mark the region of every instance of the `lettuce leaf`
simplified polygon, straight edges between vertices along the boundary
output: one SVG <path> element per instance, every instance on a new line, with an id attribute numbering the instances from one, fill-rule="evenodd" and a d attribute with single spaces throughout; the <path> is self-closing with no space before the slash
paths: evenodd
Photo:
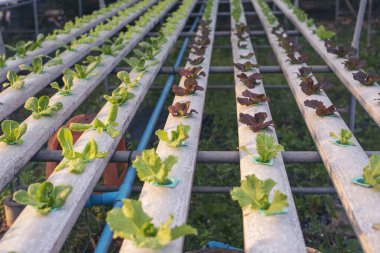
<path id="1" fill-rule="evenodd" d="M 107 222 L 114 233 L 114 238 L 119 237 L 133 241 L 136 246 L 140 248 L 160 249 L 168 244 L 173 240 L 186 235 L 197 235 L 197 230 L 188 225 L 175 226 L 174 228 L 169 227 L 173 221 L 173 217 L 170 215 L 169 219 L 164 223 L 157 227 L 152 223 L 152 219 L 146 214 L 142 208 L 142 205 L 140 201 L 129 199 L 124 199 L 122 208 L 115 208 L 107 213 Z"/>
<path id="2" fill-rule="evenodd" d="M 271 203 L 269 199 L 269 195 L 273 188 L 277 184 L 272 179 L 262 180 L 258 179 L 255 175 L 250 175 L 245 177 L 245 179 L 241 181 L 241 187 L 234 187 L 231 192 L 231 196 L 233 200 L 238 201 L 240 206 L 243 208 L 250 208 L 256 210 L 262 210 L 268 215 L 281 211 L 288 206 L 287 196 L 279 191 L 278 190 L 274 191 L 272 202 Z"/>

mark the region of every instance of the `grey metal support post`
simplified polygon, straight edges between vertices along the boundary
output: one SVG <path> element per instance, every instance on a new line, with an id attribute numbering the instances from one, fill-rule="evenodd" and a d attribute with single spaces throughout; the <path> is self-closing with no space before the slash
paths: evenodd
<path id="1" fill-rule="evenodd" d="M 0 30 L 0 53 L 1 55 L 5 55 L 6 53 L 6 51 L 2 35 L 2 33 Z"/>
<path id="2" fill-rule="evenodd" d="M 369 0 L 368 4 L 368 8 L 367 27 L 367 36 L 366 47 L 369 48 L 371 47 L 371 43 L 372 27 L 372 12 L 373 0 Z"/>
<path id="3" fill-rule="evenodd" d="M 351 46 L 357 49 L 357 55 L 359 54 L 360 38 L 363 25 L 363 22 L 366 8 L 367 0 L 361 0 L 357 17 L 354 34 Z M 357 103 L 355 98 L 351 95 L 350 97 L 349 108 L 349 126 L 352 132 L 355 128 L 355 123 L 356 103 Z"/>
<path id="4" fill-rule="evenodd" d="M 336 0 L 335 3 L 335 25 L 337 26 L 339 21 L 340 7 L 340 0 Z"/>
<path id="5" fill-rule="evenodd" d="M 37 0 L 33 0 L 33 15 L 34 19 L 35 33 L 36 39 L 39 33 L 38 17 L 37 4 Z"/>
<path id="6" fill-rule="evenodd" d="M 83 14 L 82 4 L 82 0 L 78 0 L 78 15 L 80 18 Z"/>
<path id="7" fill-rule="evenodd" d="M 105 3 L 104 0 L 99 0 L 99 6 L 100 8 L 104 8 L 105 7 Z"/>

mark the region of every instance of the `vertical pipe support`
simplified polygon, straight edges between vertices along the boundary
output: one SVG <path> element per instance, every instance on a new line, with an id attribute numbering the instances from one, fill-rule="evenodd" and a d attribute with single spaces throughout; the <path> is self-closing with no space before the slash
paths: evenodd
<path id="1" fill-rule="evenodd" d="M 366 8 L 367 0 L 361 0 L 360 3 L 358 14 L 356 22 L 355 29 L 351 46 L 357 49 L 357 56 L 359 53 L 360 39 L 363 23 Z M 351 93 L 349 103 L 349 127 L 353 132 L 355 129 L 355 123 L 356 103 L 357 103 L 355 98 Z"/>
<path id="2" fill-rule="evenodd" d="M 34 20 L 35 34 L 36 39 L 37 39 L 39 32 L 38 17 L 37 4 L 37 0 L 33 0 L 33 16 Z"/>

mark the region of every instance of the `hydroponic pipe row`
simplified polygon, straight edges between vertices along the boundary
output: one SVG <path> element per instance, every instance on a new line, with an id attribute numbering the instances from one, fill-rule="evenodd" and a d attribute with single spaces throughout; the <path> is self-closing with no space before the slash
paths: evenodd
<path id="1" fill-rule="evenodd" d="M 218 6 L 218 0 L 208 0 L 196 36 L 191 43 L 191 51 L 184 69 L 181 73 L 182 77 L 178 85 L 173 86 L 172 90 L 175 95 L 172 105 L 168 108 L 169 116 L 163 129 L 156 130 L 156 134 L 160 140 L 156 149 L 144 150 L 141 156 L 136 157 L 132 164 L 135 169 L 140 180 L 145 183 L 137 203 L 141 203 L 143 211 L 152 221 L 158 229 L 163 228 L 165 223 L 171 221 L 178 227 L 174 227 L 171 231 L 180 230 L 187 234 L 196 234 L 196 230 L 189 226 L 182 225 L 186 223 L 190 204 L 191 192 L 201 129 L 202 117 L 205 99 L 212 51 Z M 183 252 L 184 236 L 175 241 L 176 236 L 171 238 L 172 242 L 162 243 L 157 247 L 145 247 L 137 241 L 129 240 L 129 237 L 121 236 L 125 238 L 120 252 L 165 252 L 170 253 Z M 149 175 L 143 172 L 147 157 L 155 157 L 163 162 L 166 166 L 158 170 L 151 168 L 155 172 Z M 118 234 L 118 230 L 115 226 L 114 214 L 123 209 L 115 208 L 108 216 L 107 220 L 114 232 Z M 122 208 L 129 204 L 126 200 Z M 160 239 L 157 235 L 156 240 Z"/>
<path id="2" fill-rule="evenodd" d="M 243 212 L 244 244 L 244 252 L 306 252 L 305 244 L 297 214 L 283 159 L 281 154 L 282 146 L 278 144 L 277 136 L 269 108 L 270 99 L 266 95 L 262 78 L 252 45 L 242 4 L 239 0 L 231 0 L 231 41 L 233 57 L 237 115 L 240 152 L 241 187 L 235 187 L 231 192 L 232 198 L 242 206 Z M 272 181 L 272 189 L 269 189 L 267 197 L 250 202 L 242 199 L 248 196 L 241 193 L 249 194 L 248 187 L 259 189 L 263 182 L 267 184 Z M 266 201 L 271 204 L 258 206 L 253 203 L 262 203 Z M 270 191 L 272 196 L 269 201 Z M 254 199 L 254 194 L 250 197 Z M 279 197 L 283 198 L 280 202 Z"/>
<path id="3" fill-rule="evenodd" d="M 66 71 L 63 78 L 65 86 L 50 99 L 50 105 L 54 105 L 58 102 L 62 104 L 62 108 L 53 115 L 35 119 L 32 115 L 23 122 L 27 127 L 27 131 L 19 138 L 24 142 L 17 145 L 10 145 L 0 141 L 0 161 L 2 161 L 0 167 L 0 189 L 4 187 L 11 179 L 30 159 L 46 142 L 52 135 L 65 121 L 84 100 L 98 85 L 122 60 L 144 37 L 160 20 L 162 16 L 157 14 L 153 16 L 157 8 L 155 5 L 136 21 L 135 26 L 131 27 L 125 32 L 119 34 L 119 38 L 114 43 L 114 45 L 121 45 L 118 50 L 114 50 L 113 55 L 102 54 L 95 58 L 93 62 L 87 65 L 77 65 L 76 71 Z M 176 1 L 171 1 L 169 6 L 165 10 L 167 13 Z"/>
<path id="4" fill-rule="evenodd" d="M 374 210 L 379 210 L 380 195 L 375 191 L 371 187 L 362 176 L 364 168 L 370 176 L 370 171 L 374 169 L 369 163 L 369 159 L 356 139 L 352 134 L 323 89 L 327 87 L 321 79 L 317 80 L 305 63 L 306 59 L 299 46 L 290 41 L 276 19 L 271 12 L 269 7 L 263 0 L 252 2 L 259 15 L 258 16 L 266 32 L 270 44 L 283 71 L 293 95 L 321 156 L 327 170 L 354 229 L 365 252 L 377 252 L 380 246 L 380 235 L 372 227 L 380 218 L 380 213 Z"/>
<path id="5" fill-rule="evenodd" d="M 336 33 L 328 31 L 322 26 L 316 27 L 313 22 L 307 22 L 312 19 L 308 19 L 306 14 L 300 9 L 294 6 L 287 1 L 288 5 L 282 0 L 274 0 L 274 2 L 284 14 L 295 26 L 299 30 L 314 49 L 322 58 L 337 76 L 350 92 L 359 102 L 375 122 L 380 126 L 380 77 L 379 73 L 374 73 L 365 71 L 365 62 L 357 57 L 358 48 L 354 48 L 342 44 L 338 44 L 332 40 Z"/>
<path id="6" fill-rule="evenodd" d="M 80 39 L 73 41 L 67 49 L 42 66 L 42 57 L 40 56 L 33 59 L 32 66 L 30 73 L 26 76 L 18 76 L 14 71 L 11 79 L 8 71 L 8 80 L 11 85 L 0 93 L 0 121 L 4 119 L 15 110 L 23 104 L 31 96 L 36 94 L 57 78 L 64 73 L 65 69 L 73 65 L 99 46 L 104 43 L 106 43 L 98 50 L 107 54 L 114 54 L 121 45 L 112 46 L 113 42 L 107 40 L 144 12 L 158 0 L 143 0 L 131 7 L 119 12 L 119 15 L 114 17 L 106 23 L 103 23 L 95 27 L 90 33 L 82 35 Z M 15 78 L 20 81 L 16 82 L 10 81 Z"/>
<path id="7" fill-rule="evenodd" d="M 85 147 L 89 142 L 92 149 L 91 153 L 100 158 L 93 158 L 84 164 L 83 170 L 77 174 L 70 172 L 72 160 L 66 152 L 66 158 L 57 167 L 62 169 L 52 174 L 48 180 L 57 186 L 64 185 L 73 187 L 62 209 L 48 213 L 45 217 L 38 216 L 32 207 L 27 207 L 0 242 L 0 251 L 4 249 L 20 252 L 58 252 L 80 213 L 86 201 L 100 177 L 119 141 L 137 109 L 143 97 L 138 95 L 146 92 L 156 76 L 159 69 L 169 53 L 185 23 L 188 16 L 195 5 L 195 1 L 184 1 L 180 8 L 174 14 L 176 19 L 169 18 L 167 23 L 162 30 L 160 37 L 149 41 L 155 45 L 162 39 L 166 39 L 165 44 L 159 43 L 159 53 L 151 60 L 145 60 L 146 65 L 138 64 L 128 76 L 133 83 L 128 82 L 120 85 L 135 94 L 134 98 L 127 101 L 126 105 L 117 105 L 118 113 L 110 113 L 110 109 L 116 106 L 108 102 L 98 115 L 98 119 L 104 122 L 108 119 L 107 115 L 114 115 L 113 120 L 115 129 L 121 134 L 111 138 L 108 131 L 99 132 L 88 130 L 83 134 L 74 147 L 75 151 L 82 154 L 86 151 Z M 155 19 L 162 17 L 176 1 L 161 1 L 155 12 L 150 13 L 149 17 Z M 63 140 L 69 140 L 70 131 L 66 128 L 59 135 L 64 147 L 67 143 Z M 125 74 L 124 79 L 128 81 Z M 180 15 L 175 15 L 179 11 Z"/>

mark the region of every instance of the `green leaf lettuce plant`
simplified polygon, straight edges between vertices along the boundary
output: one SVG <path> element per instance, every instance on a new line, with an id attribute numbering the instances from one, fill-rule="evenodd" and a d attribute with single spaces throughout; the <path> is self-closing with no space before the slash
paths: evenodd
<path id="1" fill-rule="evenodd" d="M 274 191 L 273 198 L 270 203 L 269 196 L 271 191 L 276 184 L 272 179 L 262 180 L 258 179 L 255 175 L 250 175 L 245 177 L 245 179 L 241 181 L 241 187 L 234 187 L 231 193 L 232 199 L 238 202 L 242 208 L 247 208 L 260 211 L 267 215 L 282 213 L 285 211 L 288 206 L 287 197 L 286 195 L 277 190 Z"/>
<path id="2" fill-rule="evenodd" d="M 62 185 L 54 186 L 51 182 L 45 181 L 46 182 L 32 184 L 28 187 L 28 191 L 22 190 L 15 192 L 13 196 L 13 200 L 20 204 L 26 205 L 30 206 L 36 210 L 38 214 L 42 215 L 46 215 L 50 212 L 57 209 L 62 208 L 68 196 L 72 190 L 72 186 L 66 185 Z"/>
<path id="3" fill-rule="evenodd" d="M 352 138 L 352 132 L 346 129 L 341 129 L 337 136 L 334 132 L 330 132 L 330 137 L 331 137 L 337 140 L 338 143 L 342 145 L 350 145 L 354 144 L 349 140 Z"/>
<path id="4" fill-rule="evenodd" d="M 380 190 L 380 155 L 374 154 L 370 157 L 368 164 L 364 167 L 363 171 L 364 183 L 369 185 L 373 187 L 374 189 L 379 190 Z"/>
<path id="5" fill-rule="evenodd" d="M 63 108 L 63 104 L 61 102 L 57 102 L 54 104 L 50 106 L 49 103 L 50 100 L 48 96 L 44 95 L 37 99 L 36 97 L 31 97 L 27 99 L 25 103 L 24 108 L 30 111 L 32 111 L 32 114 L 34 119 L 38 119 L 45 116 L 51 116 Z"/>
<path id="6" fill-rule="evenodd" d="M 19 124 L 18 122 L 11 120 L 4 120 L 1 124 L 3 135 L 0 136 L 0 142 L 3 142 L 9 145 L 20 144 L 24 143 L 23 142 L 21 138 L 25 133 L 27 130 L 27 125 L 28 124 L 24 123 Z"/>
<path id="7" fill-rule="evenodd" d="M 58 140 L 62 148 L 62 154 L 65 158 L 55 169 L 55 171 L 58 171 L 68 167 L 68 170 L 72 173 L 81 174 L 84 170 L 88 162 L 92 161 L 97 158 L 104 158 L 107 156 L 107 152 L 99 152 L 97 144 L 94 139 L 90 139 L 84 148 L 82 152 L 74 151 L 73 143 L 73 139 L 71 131 L 67 128 L 62 128 L 58 131 L 57 136 Z"/>
<path id="8" fill-rule="evenodd" d="M 72 75 L 68 73 L 66 73 L 62 78 L 62 79 L 64 86 L 61 88 L 57 82 L 52 82 L 50 85 L 52 88 L 57 90 L 59 94 L 63 96 L 67 96 L 72 94 L 72 90 L 71 89 L 73 85 L 73 79 L 74 79 Z"/>
<path id="9" fill-rule="evenodd" d="M 169 133 L 164 130 L 160 129 L 155 132 L 155 133 L 160 140 L 168 143 L 169 146 L 174 148 L 179 146 L 183 144 L 183 143 L 189 136 L 189 132 L 192 126 L 188 125 L 183 125 L 181 122 L 178 126 L 177 124 L 176 130 L 171 131 L 170 137 L 169 138 Z"/>
<path id="10" fill-rule="evenodd" d="M 7 74 L 7 78 L 8 82 L 3 83 L 3 87 L 5 88 L 10 86 L 11 87 L 15 89 L 20 89 L 24 86 L 25 82 L 23 80 L 24 76 L 18 76 L 16 72 L 14 71 L 8 71 Z"/>
<path id="11" fill-rule="evenodd" d="M 321 25 L 315 30 L 315 34 L 319 37 L 320 40 L 325 40 L 333 38 L 336 34 L 335 32 L 330 31 L 326 30 L 326 28 L 322 25 Z"/>
<path id="12" fill-rule="evenodd" d="M 258 158 L 250 152 L 245 146 L 240 147 L 240 149 L 252 155 L 257 161 L 258 162 L 266 164 L 266 163 L 270 163 L 272 159 L 276 157 L 278 153 L 284 150 L 283 146 L 279 144 L 276 144 L 274 137 L 271 136 L 264 133 L 258 133 L 256 137 L 256 149 L 258 154 Z"/>
<path id="13" fill-rule="evenodd" d="M 157 154 L 154 149 L 150 149 L 143 151 L 141 156 L 137 156 L 135 160 L 132 163 L 133 167 L 136 168 L 138 177 L 141 181 L 153 183 L 157 183 L 161 185 L 164 185 L 169 182 L 167 177 L 173 165 L 177 163 L 178 159 L 176 156 L 170 155 L 163 161 Z"/>
<path id="14" fill-rule="evenodd" d="M 171 224 L 174 220 L 172 214 L 166 222 L 157 227 L 152 222 L 152 218 L 147 215 L 142 208 L 141 201 L 129 199 L 124 199 L 122 208 L 115 208 L 108 212 L 106 220 L 114 234 L 114 238 L 120 237 L 131 241 L 139 248 L 147 248 L 157 250 L 165 246 L 177 238 L 187 235 L 197 235 L 197 230 L 189 225 L 176 226 L 171 229 Z"/>
<path id="15" fill-rule="evenodd" d="M 105 122 L 103 122 L 97 118 L 90 124 L 76 123 L 71 123 L 69 127 L 71 129 L 69 130 L 80 132 L 85 131 L 89 129 L 93 129 L 97 131 L 99 133 L 103 133 L 101 132 L 105 131 L 113 138 L 115 138 L 120 135 L 120 131 L 118 131 L 115 127 L 119 125 L 119 124 L 115 122 L 118 112 L 118 106 L 116 105 L 112 105 L 109 111 L 107 118 Z"/>

